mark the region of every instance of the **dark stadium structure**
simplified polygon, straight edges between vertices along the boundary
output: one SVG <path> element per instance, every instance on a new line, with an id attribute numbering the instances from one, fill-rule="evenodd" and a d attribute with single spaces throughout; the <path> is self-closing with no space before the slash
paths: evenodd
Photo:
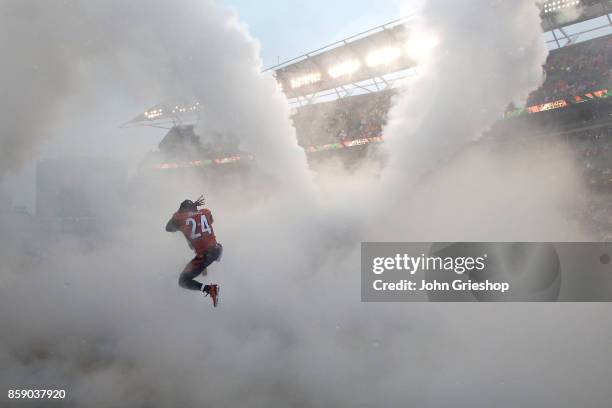
<path id="1" fill-rule="evenodd" d="M 253 156 L 240 151 L 236 140 L 217 134 L 211 135 L 206 142 L 202 142 L 200 137 L 195 132 L 195 125 L 176 125 L 171 127 L 159 144 L 159 151 L 150 153 L 140 167 L 147 169 L 176 169 L 184 167 L 209 167 L 217 165 L 232 164 L 251 160 Z"/>

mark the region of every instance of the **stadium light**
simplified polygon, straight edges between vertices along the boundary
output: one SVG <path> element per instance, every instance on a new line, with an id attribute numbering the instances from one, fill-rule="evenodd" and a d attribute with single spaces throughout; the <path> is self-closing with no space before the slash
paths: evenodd
<path id="1" fill-rule="evenodd" d="M 196 103 L 190 106 L 178 106 L 177 104 L 171 112 L 172 114 L 179 113 L 193 112 L 199 109 L 199 102 L 196 102 Z"/>
<path id="2" fill-rule="evenodd" d="M 347 75 L 350 75 L 355 72 L 361 67 L 361 63 L 357 60 L 348 60 L 333 66 L 329 68 L 328 73 L 332 78 L 336 78 Z"/>
<path id="3" fill-rule="evenodd" d="M 387 47 L 374 51 L 367 55 L 366 64 L 370 67 L 376 67 L 380 65 L 387 65 L 395 61 L 400 57 L 401 53 L 400 49 L 396 47 Z"/>
<path id="4" fill-rule="evenodd" d="M 581 2 L 578 0 L 556 0 L 554 1 L 550 1 L 544 4 L 544 13 L 550 13 L 559 11 L 565 8 L 574 7 L 578 6 Z"/>
<path id="5" fill-rule="evenodd" d="M 318 72 L 307 74 L 293 79 L 292 78 L 290 82 L 293 89 L 299 88 L 303 86 L 312 84 L 320 81 L 321 79 L 321 73 Z"/>
<path id="6" fill-rule="evenodd" d="M 154 109 L 147 111 L 144 112 L 144 116 L 148 119 L 151 120 L 156 119 L 162 116 L 163 116 L 163 109 L 161 108 L 157 108 L 159 109 Z"/>
<path id="7" fill-rule="evenodd" d="M 436 35 L 429 33 L 417 33 L 412 34 L 411 36 L 406 44 L 405 48 L 408 55 L 417 62 L 421 62 L 428 57 L 433 49 L 438 46 L 440 42 L 440 38 Z"/>

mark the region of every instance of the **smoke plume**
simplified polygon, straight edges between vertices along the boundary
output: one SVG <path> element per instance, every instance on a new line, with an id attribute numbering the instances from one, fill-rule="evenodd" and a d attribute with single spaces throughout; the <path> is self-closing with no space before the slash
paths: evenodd
<path id="1" fill-rule="evenodd" d="M 59 156 L 119 150 L 125 159 L 140 160 L 136 141 L 101 138 L 96 126 L 109 120 L 101 111 L 119 115 L 109 106 L 135 111 L 176 95 L 195 98 L 204 104 L 212 128 L 238 135 L 242 148 L 256 155 L 256 185 L 230 177 L 219 179 L 181 174 L 132 179 L 126 193 L 119 192 L 113 206 L 103 206 L 102 193 L 92 199 L 93 212 L 105 220 L 105 234 L 96 242 L 15 219 L 2 219 L 0 256 L 0 389 L 63 388 L 69 397 L 62 405 L 78 407 L 137 406 L 235 406 L 302 407 L 310 406 L 569 407 L 584 405 L 586 387 L 589 406 L 605 407 L 609 400 L 610 361 L 604 357 L 610 341 L 609 315 L 605 307 L 581 305 L 528 305 L 362 304 L 359 297 L 359 241 L 381 239 L 503 239 L 577 236 L 578 232 L 561 224 L 558 211 L 542 218 L 547 207 L 570 199 L 580 188 L 562 148 L 550 152 L 552 167 L 536 163 L 541 154 L 525 152 L 510 155 L 468 145 L 499 118 L 508 102 L 522 98 L 541 82 L 544 54 L 536 7 L 528 0 L 507 2 L 431 0 L 422 12 L 422 25 L 440 39 L 423 65 L 423 77 L 396 100 L 387 130 L 390 158 L 378 189 L 371 178 L 331 181 L 322 190 L 316 190 L 290 124 L 288 107 L 272 77 L 261 74 L 257 42 L 251 39 L 234 12 L 209 1 L 49 3 L 19 0 L 2 2 L 1 40 L 13 57 L 2 68 L 0 90 L 16 98 L 0 111 L 3 123 L 0 154 L 3 173 L 45 154 L 50 148 Z M 213 264 L 204 280 L 222 284 L 221 306 L 214 310 L 205 298 L 177 287 L 178 273 L 192 255 L 182 239 L 163 232 L 163 226 L 180 201 L 204 191 L 215 219 L 215 232 L 225 248 L 223 262 Z M 349 200 L 333 192 L 336 181 Z M 72 133 L 90 125 L 92 132 Z M 568 182 L 558 188 L 558 177 Z"/>

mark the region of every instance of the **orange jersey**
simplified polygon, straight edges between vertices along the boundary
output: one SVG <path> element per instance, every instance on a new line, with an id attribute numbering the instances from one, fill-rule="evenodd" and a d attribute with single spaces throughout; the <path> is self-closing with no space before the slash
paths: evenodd
<path id="1" fill-rule="evenodd" d="M 173 215 L 171 220 L 182 233 L 188 241 L 191 248 L 195 251 L 197 255 L 201 255 L 210 248 L 215 246 L 217 243 L 213 228 L 213 218 L 210 210 L 204 208 L 194 212 L 177 212 Z"/>

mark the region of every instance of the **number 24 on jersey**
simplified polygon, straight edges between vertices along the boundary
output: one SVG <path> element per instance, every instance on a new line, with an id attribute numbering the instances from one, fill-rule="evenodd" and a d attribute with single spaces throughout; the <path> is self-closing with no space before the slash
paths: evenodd
<path id="1" fill-rule="evenodd" d="M 188 218 L 186 221 L 186 225 L 190 225 L 191 229 L 191 234 L 190 239 L 196 239 L 202 236 L 203 232 L 204 233 L 212 234 L 212 229 L 208 222 L 208 221 L 205 215 L 201 215 L 199 224 L 201 232 L 197 232 L 198 228 L 198 224 L 194 218 Z"/>

